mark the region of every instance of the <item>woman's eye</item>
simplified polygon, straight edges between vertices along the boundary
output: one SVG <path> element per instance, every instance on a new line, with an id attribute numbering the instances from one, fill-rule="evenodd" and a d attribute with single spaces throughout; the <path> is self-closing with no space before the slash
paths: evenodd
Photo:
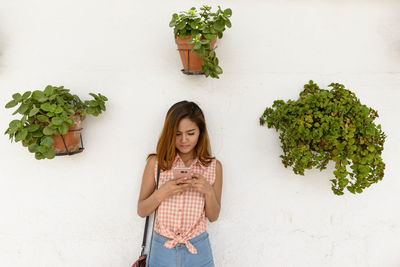
<path id="1" fill-rule="evenodd" d="M 188 135 L 192 136 L 196 133 L 190 133 Z"/>
<path id="2" fill-rule="evenodd" d="M 179 136 L 182 134 L 178 133 L 175 135 Z"/>

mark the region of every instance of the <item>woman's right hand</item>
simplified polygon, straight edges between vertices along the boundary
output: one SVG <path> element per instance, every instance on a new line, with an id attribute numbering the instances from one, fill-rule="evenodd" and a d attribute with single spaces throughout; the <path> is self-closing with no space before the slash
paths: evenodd
<path id="1" fill-rule="evenodd" d="M 162 185 L 157 191 L 161 199 L 160 200 L 162 201 L 173 196 L 174 195 L 185 191 L 191 188 L 192 183 L 191 179 L 187 179 L 186 177 L 182 177 L 182 178 L 171 180 Z"/>

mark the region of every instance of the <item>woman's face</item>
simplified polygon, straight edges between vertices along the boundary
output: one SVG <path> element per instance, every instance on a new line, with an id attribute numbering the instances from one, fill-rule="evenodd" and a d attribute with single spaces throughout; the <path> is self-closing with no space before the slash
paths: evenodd
<path id="1" fill-rule="evenodd" d="M 184 154 L 191 152 L 196 146 L 200 134 L 200 130 L 196 123 L 195 123 L 188 118 L 184 118 L 179 122 L 176 137 L 176 149 L 180 152 Z"/>

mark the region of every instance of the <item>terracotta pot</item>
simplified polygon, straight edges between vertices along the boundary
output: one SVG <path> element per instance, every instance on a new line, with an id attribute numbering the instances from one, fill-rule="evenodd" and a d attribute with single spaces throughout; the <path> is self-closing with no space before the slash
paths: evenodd
<path id="1" fill-rule="evenodd" d="M 52 137 L 54 141 L 52 146 L 56 153 L 57 154 L 65 153 L 70 152 L 75 152 L 79 150 L 80 146 L 81 122 L 82 124 L 81 120 L 80 115 L 71 116 L 75 123 L 74 125 L 69 127 L 69 131 L 67 134 L 63 135 L 63 138 L 59 135 L 52 135 Z M 64 145 L 63 139 L 64 139 L 65 143 Z"/>
<path id="2" fill-rule="evenodd" d="M 194 44 L 188 44 L 188 42 L 192 39 L 192 35 L 191 37 L 183 38 L 177 37 L 175 40 L 176 44 L 177 44 L 181 59 L 183 66 L 185 72 L 202 72 L 201 66 L 202 64 L 203 58 L 197 55 L 197 52 L 193 52 L 189 51 L 193 48 Z M 214 48 L 216 41 L 216 36 L 211 42 L 211 49 L 215 49 Z"/>

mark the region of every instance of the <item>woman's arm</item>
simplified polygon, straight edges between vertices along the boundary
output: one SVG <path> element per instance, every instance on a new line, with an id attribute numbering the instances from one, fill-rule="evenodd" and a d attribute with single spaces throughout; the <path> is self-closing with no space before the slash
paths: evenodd
<path id="1" fill-rule="evenodd" d="M 197 178 L 197 181 L 193 182 L 193 186 L 196 190 L 205 194 L 205 212 L 206 216 L 211 223 L 217 220 L 219 216 L 222 190 L 222 167 L 221 163 L 217 160 L 216 165 L 216 178 L 214 184 L 212 186 L 207 182 L 205 178 L 198 174 L 194 174 L 193 177 Z"/>
<path id="2" fill-rule="evenodd" d="M 140 217 L 145 217 L 149 215 L 158 207 L 162 200 L 159 195 L 155 189 L 156 186 L 154 173 L 156 158 L 156 156 L 151 156 L 148 160 L 143 174 L 141 188 L 138 203 L 137 212 Z"/>
<path id="3" fill-rule="evenodd" d="M 216 165 L 216 177 L 213 187 L 212 185 L 213 190 L 211 194 L 207 195 L 206 196 L 206 202 L 205 207 L 206 215 L 210 222 L 216 221 L 218 219 L 220 211 L 221 200 L 222 190 L 223 179 L 222 178 L 222 167 L 221 163 L 217 160 Z"/>

